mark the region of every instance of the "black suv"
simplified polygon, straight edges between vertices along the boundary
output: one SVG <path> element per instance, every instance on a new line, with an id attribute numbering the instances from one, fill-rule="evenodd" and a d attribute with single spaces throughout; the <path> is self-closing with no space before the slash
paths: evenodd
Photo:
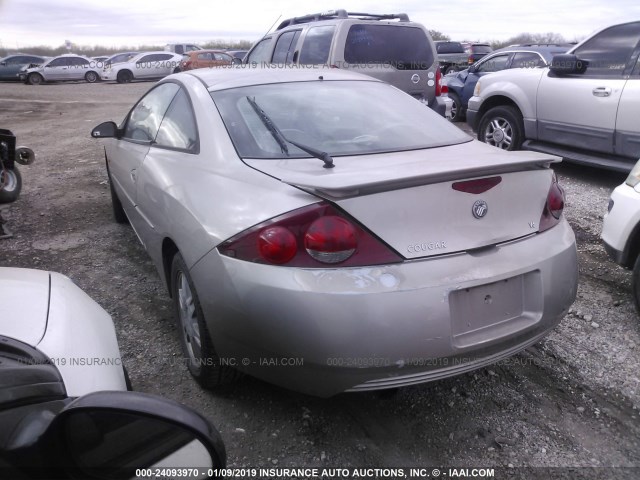
<path id="1" fill-rule="evenodd" d="M 301 66 L 322 66 L 354 70 L 385 81 L 421 100 L 434 110 L 444 116 L 450 113 L 451 99 L 441 95 L 441 73 L 438 66 L 437 55 L 433 40 L 425 27 L 419 23 L 411 22 L 406 14 L 376 14 L 354 13 L 343 10 L 335 10 L 285 20 L 272 32 L 254 44 L 242 62 L 252 65 L 268 65 L 279 64 Z"/>

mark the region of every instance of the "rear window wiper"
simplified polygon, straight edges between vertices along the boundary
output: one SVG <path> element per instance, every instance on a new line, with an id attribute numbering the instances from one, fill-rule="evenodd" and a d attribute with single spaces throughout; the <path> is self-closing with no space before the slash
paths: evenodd
<path id="1" fill-rule="evenodd" d="M 287 139 L 270 117 L 267 115 L 255 101 L 256 100 L 246 96 L 247 100 L 261 120 L 264 125 L 272 135 L 280 147 L 282 152 L 289 156 L 287 142 L 312 156 L 323 161 L 324 163 L 323 168 L 332 168 L 335 166 L 332 157 L 326 152 L 321 151 L 312 147 L 301 144 Z"/>

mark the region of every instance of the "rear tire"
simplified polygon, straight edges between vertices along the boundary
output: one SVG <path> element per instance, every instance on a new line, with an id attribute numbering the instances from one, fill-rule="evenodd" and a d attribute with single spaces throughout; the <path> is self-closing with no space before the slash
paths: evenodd
<path id="1" fill-rule="evenodd" d="M 15 202 L 21 193 L 22 183 L 21 175 L 16 165 L 12 170 L 5 169 L 3 174 L 4 178 L 2 183 L 4 186 L 0 191 L 0 204 Z"/>
<path id="2" fill-rule="evenodd" d="M 451 99 L 452 99 L 453 103 L 451 111 L 451 115 L 450 122 L 459 122 L 464 120 L 464 115 L 462 111 L 462 107 L 460 98 L 457 94 L 450 91 L 448 94 Z"/>
<path id="3" fill-rule="evenodd" d="M 91 83 L 96 83 L 100 78 L 97 73 L 93 71 L 90 71 L 85 74 L 85 78 L 86 82 Z"/>
<path id="4" fill-rule="evenodd" d="M 133 74 L 128 70 L 122 70 L 118 72 L 117 77 L 116 79 L 118 83 L 130 83 L 133 79 Z"/>
<path id="5" fill-rule="evenodd" d="M 478 131 L 478 140 L 504 150 L 512 151 L 521 149 L 524 138 L 524 127 L 522 115 L 518 109 L 512 106 L 500 106 L 489 109 L 480 119 Z"/>
<path id="6" fill-rule="evenodd" d="M 201 386 L 207 389 L 213 389 L 233 382 L 241 376 L 240 372 L 229 366 L 221 366 L 221 360 L 214 349 L 210 334 L 199 301 L 198 296 L 186 265 L 180 253 L 176 253 L 173 259 L 171 267 L 171 290 L 174 306 L 174 310 L 180 333 L 180 338 L 188 368 L 190 373 Z"/>
<path id="7" fill-rule="evenodd" d="M 640 312 L 640 255 L 638 255 L 633 268 L 632 277 L 632 289 L 634 300 L 635 305 L 639 314 Z"/>
<path id="8" fill-rule="evenodd" d="M 449 75 L 447 74 L 453 73 L 458 71 L 456 67 L 452 65 L 446 68 L 444 72 L 444 75 Z"/>

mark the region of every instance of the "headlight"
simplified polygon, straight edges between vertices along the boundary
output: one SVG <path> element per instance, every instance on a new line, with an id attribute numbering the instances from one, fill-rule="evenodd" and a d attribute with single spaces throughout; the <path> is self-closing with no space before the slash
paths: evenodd
<path id="1" fill-rule="evenodd" d="M 625 182 L 625 184 L 630 185 L 628 186 L 635 187 L 639 182 L 640 184 L 640 161 L 638 161 L 633 168 L 630 173 Z"/>

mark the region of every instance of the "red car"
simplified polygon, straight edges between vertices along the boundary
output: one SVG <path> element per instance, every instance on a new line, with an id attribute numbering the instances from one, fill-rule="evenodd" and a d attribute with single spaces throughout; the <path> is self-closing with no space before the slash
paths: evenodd
<path id="1" fill-rule="evenodd" d="M 180 64 L 180 70 L 184 71 L 201 68 L 209 68 L 234 64 L 241 62 L 225 52 L 213 50 L 198 50 L 185 53 Z"/>

